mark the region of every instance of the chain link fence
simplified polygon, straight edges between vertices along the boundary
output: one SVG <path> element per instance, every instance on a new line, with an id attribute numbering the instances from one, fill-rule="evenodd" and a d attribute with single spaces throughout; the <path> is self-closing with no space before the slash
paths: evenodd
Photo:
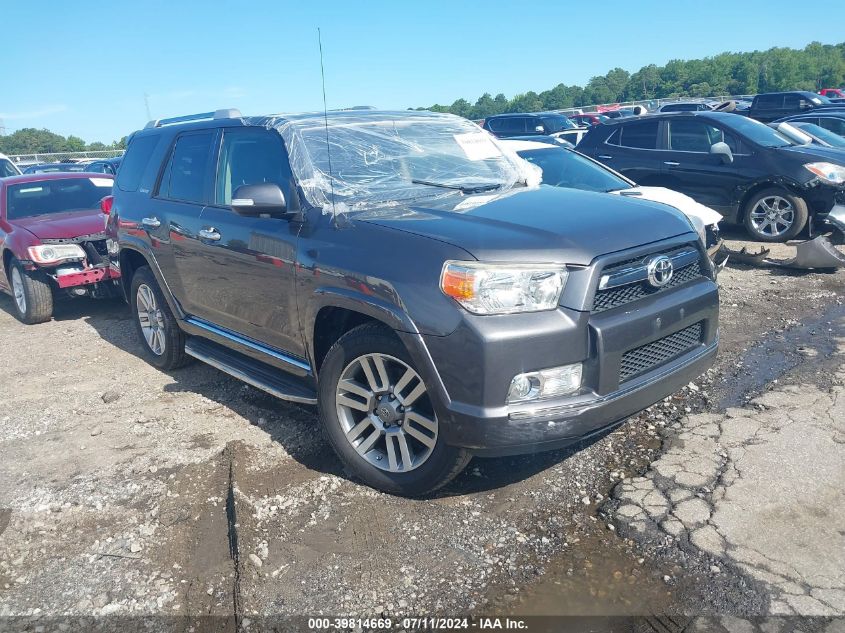
<path id="1" fill-rule="evenodd" d="M 8 157 L 15 163 L 20 166 L 49 163 L 66 163 L 89 162 L 95 160 L 123 156 L 124 150 L 118 149 L 112 149 L 110 150 L 104 150 L 73 152 L 38 153 L 10 155 Z"/>

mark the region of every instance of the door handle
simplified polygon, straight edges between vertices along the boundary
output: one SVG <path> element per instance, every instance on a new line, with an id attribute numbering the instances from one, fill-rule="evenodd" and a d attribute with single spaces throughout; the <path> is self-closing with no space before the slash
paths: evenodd
<path id="1" fill-rule="evenodd" d="M 671 167 L 676 167 L 680 165 L 680 163 L 679 162 L 671 161 L 664 161 L 664 164 Z"/>
<path id="2" fill-rule="evenodd" d="M 600 159 L 612 159 L 612 156 L 610 155 L 598 155 L 597 157 Z"/>
<path id="3" fill-rule="evenodd" d="M 142 218 L 141 223 L 143 227 L 155 229 L 161 226 L 161 222 L 155 217 Z"/>
<path id="4" fill-rule="evenodd" d="M 216 229 L 212 227 L 208 227 L 200 230 L 199 233 L 200 238 L 213 241 L 218 241 L 221 239 L 221 235 Z"/>

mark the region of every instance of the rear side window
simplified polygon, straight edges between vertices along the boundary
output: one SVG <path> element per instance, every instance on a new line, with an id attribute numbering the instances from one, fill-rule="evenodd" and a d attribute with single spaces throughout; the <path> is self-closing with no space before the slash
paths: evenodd
<path id="1" fill-rule="evenodd" d="M 133 139 L 130 143 L 122 162 L 122 168 L 116 182 L 118 188 L 123 191 L 134 192 L 138 190 L 143 175 L 149 163 L 152 154 L 160 139 L 156 134 Z"/>
<path id="2" fill-rule="evenodd" d="M 210 156 L 215 135 L 213 131 L 184 134 L 178 137 L 163 176 L 159 189 L 159 197 L 185 202 L 200 203 L 205 202 L 205 188 Z"/>
<path id="3" fill-rule="evenodd" d="M 621 136 L 619 144 L 626 147 L 645 149 L 657 149 L 657 142 L 659 125 L 659 121 L 655 120 L 626 125 L 621 130 Z"/>

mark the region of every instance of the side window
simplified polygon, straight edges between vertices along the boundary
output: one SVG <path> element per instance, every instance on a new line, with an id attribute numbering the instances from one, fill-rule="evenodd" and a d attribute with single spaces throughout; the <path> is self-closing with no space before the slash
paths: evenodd
<path id="1" fill-rule="evenodd" d="M 845 136 L 845 119 L 829 117 L 822 117 L 818 120 L 820 126 L 842 136 Z"/>
<path id="2" fill-rule="evenodd" d="M 239 128 L 225 131 L 218 164 L 215 191 L 215 204 L 229 207 L 234 192 L 242 185 L 273 183 L 279 185 L 288 200 L 290 199 L 288 190 L 291 176 L 281 138 L 277 133 L 260 128 Z"/>
<path id="3" fill-rule="evenodd" d="M 707 124 L 699 120 L 671 120 L 669 124 L 669 148 L 678 151 L 708 153 L 712 145 L 718 142 L 725 142 L 733 153 L 738 153 L 738 143 L 736 137 L 730 134 L 726 134 L 719 128 Z"/>
<path id="4" fill-rule="evenodd" d="M 0 159 L 0 177 L 5 177 L 18 175 L 18 172 L 10 161 L 6 159 Z"/>
<path id="5" fill-rule="evenodd" d="M 655 121 L 640 122 L 627 125 L 622 129 L 620 142 L 619 144 L 626 147 L 644 149 L 657 149 L 657 142 L 659 125 L 659 121 Z"/>
<path id="6" fill-rule="evenodd" d="M 159 141 L 159 135 L 152 135 L 135 138 L 131 141 L 124 157 L 121 170 L 116 182 L 117 187 L 123 191 L 132 192 L 137 191 L 142 177 L 148 165 L 153 152 Z"/>
<path id="7" fill-rule="evenodd" d="M 524 118 L 525 131 L 529 134 L 545 133 L 545 127 L 542 120 L 539 118 Z"/>
<path id="8" fill-rule="evenodd" d="M 699 121 L 688 119 L 684 120 L 671 120 L 669 123 L 669 148 L 676 151 L 695 152 L 705 153 L 710 151 L 711 144 L 717 141 L 711 141 L 711 135 L 713 131 L 717 132 L 721 141 L 721 132 Z"/>
<path id="9" fill-rule="evenodd" d="M 211 131 L 184 134 L 178 137 L 164 173 L 159 189 L 159 197 L 186 202 L 201 203 L 205 202 L 205 181 L 215 133 Z"/>
<path id="10" fill-rule="evenodd" d="M 509 134 L 525 134 L 525 122 L 524 118 L 516 117 L 511 117 L 509 118 L 501 119 L 500 122 L 501 126 L 500 131 Z"/>
<path id="11" fill-rule="evenodd" d="M 621 129 L 622 128 L 618 128 L 606 139 L 605 143 L 611 145 L 616 145 L 616 146 L 620 145 Z"/>
<path id="12" fill-rule="evenodd" d="M 756 97 L 757 101 L 755 105 L 760 109 L 780 109 L 783 104 L 783 95 L 764 95 Z"/>
<path id="13" fill-rule="evenodd" d="M 486 125 L 490 131 L 499 132 L 501 128 L 501 119 L 491 119 L 486 121 Z"/>

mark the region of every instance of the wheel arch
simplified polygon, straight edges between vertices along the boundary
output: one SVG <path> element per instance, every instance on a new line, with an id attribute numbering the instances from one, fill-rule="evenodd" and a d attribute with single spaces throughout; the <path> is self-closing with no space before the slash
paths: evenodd
<path id="1" fill-rule="evenodd" d="M 737 220 L 739 223 L 743 222 L 748 211 L 747 206 L 750 200 L 759 193 L 764 190 L 770 188 L 775 188 L 783 190 L 790 194 L 799 196 L 806 200 L 804 191 L 795 183 L 781 179 L 775 180 L 767 180 L 756 183 L 744 192 L 739 202 Z M 808 204 L 808 211 L 812 214 Z"/>

